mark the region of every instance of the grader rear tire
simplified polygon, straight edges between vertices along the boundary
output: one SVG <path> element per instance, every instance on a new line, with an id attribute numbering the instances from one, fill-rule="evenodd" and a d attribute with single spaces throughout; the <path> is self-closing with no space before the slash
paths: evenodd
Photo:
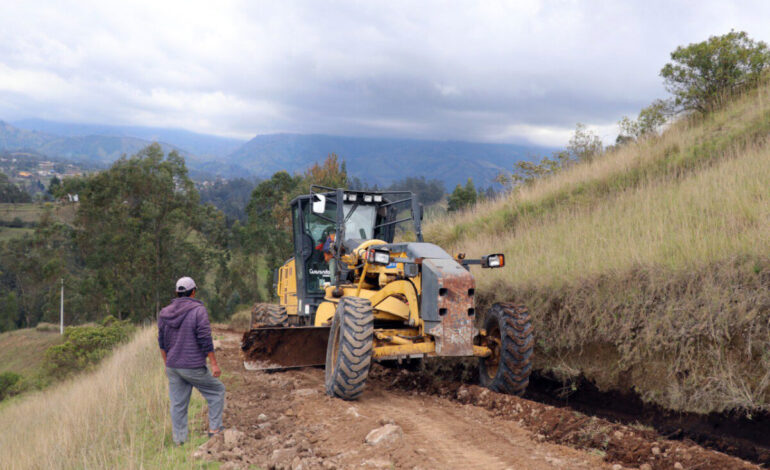
<path id="1" fill-rule="evenodd" d="M 285 307 L 276 304 L 256 303 L 252 311 L 252 328 L 268 326 L 288 326 L 289 320 L 287 312 Z"/>
<path id="2" fill-rule="evenodd" d="M 528 311 L 524 306 L 507 303 L 493 305 L 485 319 L 484 326 L 487 333 L 486 344 L 492 351 L 492 356 L 480 359 L 480 381 L 482 385 L 496 392 L 517 395 L 523 394 L 529 382 L 529 377 L 532 367 L 532 358 L 534 343 L 533 329 Z"/>
<path id="3" fill-rule="evenodd" d="M 355 400 L 362 394 L 370 367 L 373 348 L 373 313 L 371 304 L 369 300 L 356 297 L 343 297 L 338 304 L 332 323 L 327 350 L 325 373 L 325 387 L 328 395 L 346 400 Z"/>

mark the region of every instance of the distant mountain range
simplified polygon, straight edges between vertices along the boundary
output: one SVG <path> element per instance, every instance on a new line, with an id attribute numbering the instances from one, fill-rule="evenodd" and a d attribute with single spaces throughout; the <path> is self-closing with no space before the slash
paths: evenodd
<path id="1" fill-rule="evenodd" d="M 133 137 L 106 135 L 88 135 L 62 136 L 36 130 L 24 129 L 0 121 L 0 150 L 27 150 L 48 156 L 92 163 L 108 163 L 114 161 L 124 154 L 134 154 L 153 142 Z M 172 145 L 159 141 L 166 151 L 177 150 L 187 158 L 189 153 Z"/>
<path id="2" fill-rule="evenodd" d="M 69 137 L 96 136 L 123 137 L 138 139 L 148 142 L 162 142 L 203 159 L 222 158 L 239 149 L 246 141 L 235 139 L 203 134 L 177 129 L 131 126 L 115 126 L 56 122 L 38 119 L 27 119 L 10 123 L 15 127 L 43 132 L 60 136 Z"/>
<path id="3" fill-rule="evenodd" d="M 552 150 L 541 147 L 506 144 L 493 144 L 452 141 L 438 141 L 386 138 L 367 138 L 320 135 L 286 134 L 258 135 L 228 156 L 228 161 L 248 169 L 258 176 L 268 176 L 281 169 L 301 169 L 333 152 L 345 160 L 349 174 L 356 176 L 369 183 L 384 184 L 410 176 L 424 176 L 429 179 L 438 178 L 446 183 L 448 190 L 458 183 L 464 183 L 470 176 L 478 184 L 489 185 L 500 171 L 512 171 L 515 162 L 524 159 L 533 154 L 543 154 Z"/>
<path id="4" fill-rule="evenodd" d="M 532 156 L 549 153 L 554 149 L 536 146 L 387 138 L 373 138 L 295 134 L 280 134 L 258 135 L 247 142 L 175 129 L 123 126 L 109 126 L 60 123 L 36 119 L 30 119 L 9 124 L 0 120 L 0 150 L 28 150 L 45 155 L 79 161 L 108 164 L 125 154 L 131 155 L 153 142 L 158 142 L 168 151 L 175 149 L 185 157 L 194 177 L 221 176 L 227 178 L 240 176 L 266 178 L 279 171 L 299 172 L 333 152 L 346 162 L 349 174 L 371 184 L 385 184 L 410 176 L 442 179 L 448 190 L 470 177 L 479 185 L 488 186 L 500 171 L 511 171 L 515 162 Z"/>

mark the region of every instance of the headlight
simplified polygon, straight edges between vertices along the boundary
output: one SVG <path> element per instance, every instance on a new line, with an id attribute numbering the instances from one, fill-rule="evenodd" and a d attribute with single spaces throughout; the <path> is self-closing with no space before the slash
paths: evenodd
<path id="1" fill-rule="evenodd" d="M 382 195 L 374 195 L 373 198 L 374 202 L 382 202 Z"/>
<path id="2" fill-rule="evenodd" d="M 355 202 L 357 199 L 357 194 L 353 194 L 351 193 L 352 194 L 347 194 L 347 200 L 351 202 Z"/>
<path id="3" fill-rule="evenodd" d="M 373 198 L 373 196 L 371 195 L 364 195 L 363 197 L 363 201 L 367 203 L 368 203 L 372 202 Z"/>
<path id="4" fill-rule="evenodd" d="M 383 265 L 388 265 L 390 262 L 390 254 L 388 250 L 370 249 L 367 254 L 367 259 L 368 263 L 372 264 Z"/>
<path id="5" fill-rule="evenodd" d="M 499 268 L 505 266 L 505 260 L 503 254 L 490 254 L 482 257 L 482 264 L 481 262 L 483 268 Z"/>

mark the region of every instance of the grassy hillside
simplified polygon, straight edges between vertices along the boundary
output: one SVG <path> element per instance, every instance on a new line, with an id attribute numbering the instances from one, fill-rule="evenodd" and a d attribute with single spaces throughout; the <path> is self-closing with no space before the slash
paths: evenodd
<path id="1" fill-rule="evenodd" d="M 32 378 L 41 372 L 45 350 L 50 346 L 61 343 L 62 339 L 58 332 L 44 331 L 38 331 L 34 329 L 21 329 L 0 334 L 0 373 L 9 371 L 20 374 L 28 378 Z"/>
<path id="2" fill-rule="evenodd" d="M 456 217 L 446 216 L 426 224 L 426 239 L 472 255 L 501 251 L 507 254 L 508 267 L 478 276 L 481 303 L 515 299 L 527 303 L 534 315 L 538 341 L 538 367 L 568 379 L 582 374 L 604 389 L 634 390 L 647 400 L 672 409 L 705 412 L 732 409 L 770 409 L 770 143 L 770 88 L 766 85 L 733 101 L 732 105 L 707 117 L 680 121 L 659 137 L 623 147 L 587 164 L 579 164 L 555 176 L 519 190 L 507 198 L 482 205 Z"/>
<path id="3" fill-rule="evenodd" d="M 17 218 L 26 224 L 33 224 L 38 222 L 47 209 L 50 209 L 55 219 L 68 223 L 71 223 L 74 219 L 76 210 L 76 206 L 72 204 L 36 203 L 20 203 L 16 204 L 10 203 L 0 203 L 0 222 L 11 222 Z"/>
<path id="4" fill-rule="evenodd" d="M 54 219 L 66 223 L 70 223 L 75 219 L 76 206 L 71 204 L 37 203 L 0 203 L 0 242 L 9 240 L 15 238 L 20 238 L 26 235 L 30 235 L 35 231 L 31 227 L 38 223 L 41 217 L 47 210 L 51 210 Z M 11 227 L 15 222 L 20 221 L 23 227 Z"/>
<path id="5" fill-rule="evenodd" d="M 170 435 L 170 419 L 168 413 L 167 382 L 157 347 L 155 330 L 151 328 L 140 331 L 132 342 L 119 348 L 93 372 L 54 386 L 42 392 L 29 394 L 3 402 L 0 409 L 0 461 L 3 468 L 17 469 L 118 468 L 202 468 L 191 458 L 192 450 L 203 442 L 204 418 L 201 413 L 204 401 L 197 393 L 193 394 L 190 416 L 191 443 L 181 447 L 173 446 Z"/>

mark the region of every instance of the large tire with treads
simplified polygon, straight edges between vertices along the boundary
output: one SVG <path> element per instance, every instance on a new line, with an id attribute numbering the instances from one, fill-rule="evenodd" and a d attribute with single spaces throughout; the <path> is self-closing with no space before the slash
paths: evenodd
<path id="1" fill-rule="evenodd" d="M 357 297 L 343 297 L 339 302 L 333 319 L 328 341 L 325 369 L 325 387 L 328 395 L 346 400 L 356 400 L 363 392 L 370 367 L 373 348 L 373 313 L 371 304 L 369 300 Z"/>
<path id="2" fill-rule="evenodd" d="M 252 310 L 252 328 L 268 326 L 288 326 L 289 320 L 287 312 L 285 307 L 276 304 L 256 303 Z"/>
<path id="3" fill-rule="evenodd" d="M 494 304 L 486 316 L 484 323 L 484 328 L 487 334 L 485 341 L 487 346 L 492 350 L 492 355 L 486 358 L 481 358 L 479 371 L 480 375 L 480 383 L 491 390 L 502 393 L 519 395 L 523 394 L 528 384 L 531 370 L 534 344 L 533 329 L 528 311 L 525 306 L 509 303 Z"/>

